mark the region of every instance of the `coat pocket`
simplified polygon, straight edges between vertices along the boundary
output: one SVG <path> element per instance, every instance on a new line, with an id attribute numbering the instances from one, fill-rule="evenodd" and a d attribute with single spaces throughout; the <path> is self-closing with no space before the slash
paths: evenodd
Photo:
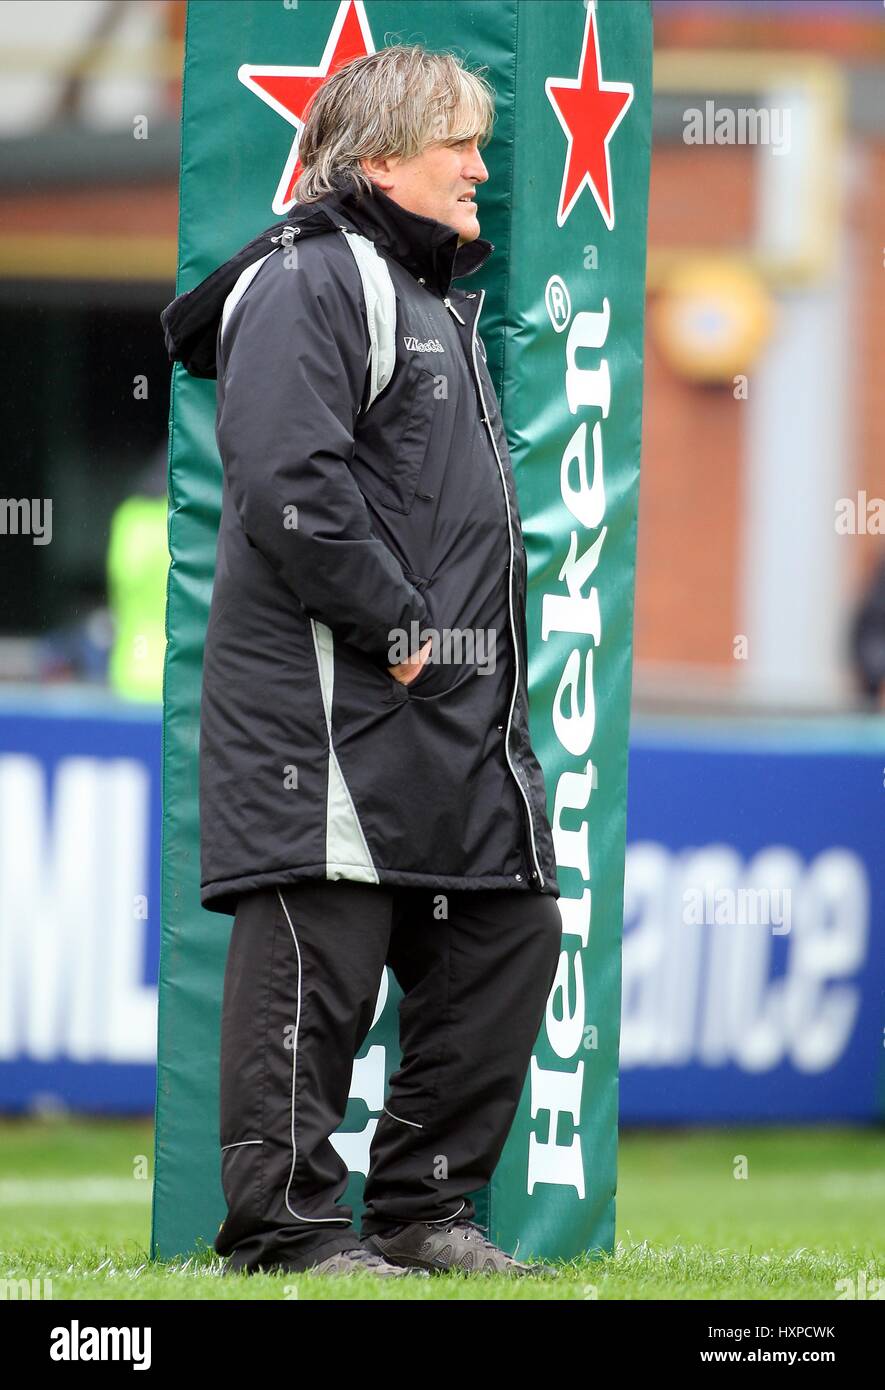
<path id="1" fill-rule="evenodd" d="M 429 371 L 411 362 L 408 369 L 410 378 L 403 399 L 403 426 L 390 455 L 390 471 L 386 487 L 378 498 L 381 505 L 404 514 L 411 512 L 427 454 L 434 420 L 437 378 Z"/>
<path id="2" fill-rule="evenodd" d="M 434 635 L 434 643 L 428 659 L 415 678 L 404 686 L 407 698 L 420 703 L 432 701 L 450 694 L 475 674 L 476 668 L 475 664 L 459 645 L 459 634 L 438 626 L 437 599 L 431 580 L 417 582 L 416 587 L 424 586 L 423 593 L 430 617 L 423 630 Z M 421 577 L 409 575 L 413 583 Z"/>

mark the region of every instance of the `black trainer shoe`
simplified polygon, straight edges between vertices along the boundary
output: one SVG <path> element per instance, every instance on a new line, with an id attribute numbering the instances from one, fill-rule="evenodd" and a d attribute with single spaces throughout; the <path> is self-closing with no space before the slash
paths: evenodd
<path id="1" fill-rule="evenodd" d="M 554 1266 L 537 1263 L 529 1264 L 518 1261 L 489 1240 L 477 1224 L 467 1221 L 453 1221 L 445 1225 L 418 1222 L 396 1227 L 368 1236 L 363 1241 L 363 1246 L 392 1264 L 435 1272 L 459 1269 L 469 1273 L 502 1273 L 515 1276 L 532 1275 L 557 1276 L 559 1272 Z"/>

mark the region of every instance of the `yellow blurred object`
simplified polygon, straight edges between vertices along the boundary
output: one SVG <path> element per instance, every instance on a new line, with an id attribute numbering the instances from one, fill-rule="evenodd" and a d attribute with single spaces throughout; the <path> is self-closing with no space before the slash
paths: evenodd
<path id="1" fill-rule="evenodd" d="M 167 498 L 135 495 L 126 499 L 114 512 L 107 561 L 109 598 L 116 634 L 109 667 L 110 683 L 117 693 L 129 699 L 161 701 L 166 636 L 165 631 L 166 586 L 169 561 L 167 534 Z"/>
<path id="2" fill-rule="evenodd" d="M 774 319 L 773 302 L 760 276 L 744 262 L 719 256 L 703 258 L 674 268 L 666 278 L 652 308 L 656 339 L 667 362 L 681 375 L 704 382 L 729 383 L 752 366 L 770 334 Z"/>

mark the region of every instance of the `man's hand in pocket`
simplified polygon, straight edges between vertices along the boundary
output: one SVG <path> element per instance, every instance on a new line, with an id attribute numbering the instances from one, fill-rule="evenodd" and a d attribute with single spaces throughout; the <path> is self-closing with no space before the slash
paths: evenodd
<path id="1" fill-rule="evenodd" d="M 414 656 L 396 665 L 388 668 L 391 675 L 401 683 L 408 685 L 416 678 L 429 656 L 432 649 L 432 638 L 429 638 Z"/>

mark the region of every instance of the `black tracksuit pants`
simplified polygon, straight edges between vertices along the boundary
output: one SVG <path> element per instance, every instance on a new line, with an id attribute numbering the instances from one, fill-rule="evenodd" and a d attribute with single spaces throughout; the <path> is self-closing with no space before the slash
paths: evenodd
<path id="1" fill-rule="evenodd" d="M 529 891 L 491 890 L 440 893 L 335 880 L 307 882 L 245 894 L 239 901 L 227 957 L 222 1015 L 220 1121 L 223 1189 L 229 1212 L 213 1244 L 235 1269 L 302 1269 L 358 1242 L 350 1208 L 340 1204 L 349 1172 L 330 1140 L 344 1117 L 354 1062 L 372 1023 L 384 965 L 389 963 L 403 992 L 399 1013 L 401 1068 L 394 1074 L 372 1142 L 364 1198 L 363 1235 L 403 1222 L 472 1219 L 476 1210 L 467 1195 L 487 1185 L 511 1128 L 561 948 L 561 918 L 555 898 Z"/>

